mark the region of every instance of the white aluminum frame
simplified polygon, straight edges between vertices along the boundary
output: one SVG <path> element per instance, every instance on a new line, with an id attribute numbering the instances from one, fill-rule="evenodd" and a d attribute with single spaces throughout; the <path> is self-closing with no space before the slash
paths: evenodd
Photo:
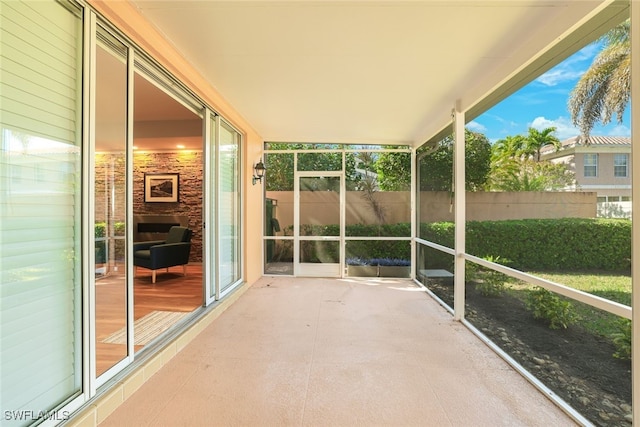
<path id="1" fill-rule="evenodd" d="M 466 251 L 466 207 L 465 176 L 465 114 L 461 109 L 461 103 L 459 99 L 455 105 L 453 113 L 454 134 L 455 138 L 454 145 L 454 195 L 455 241 L 454 248 L 455 252 L 454 265 L 454 320 L 460 320 L 464 319 L 465 313 L 465 262 L 464 255 Z"/>
<path id="2" fill-rule="evenodd" d="M 344 264 L 343 257 L 345 246 L 345 217 L 346 189 L 344 169 L 344 154 L 343 152 L 342 171 L 294 171 L 294 247 L 293 251 L 294 255 L 293 266 L 294 272 L 294 276 L 311 277 L 343 277 Z M 299 179 L 306 177 L 340 177 L 339 209 L 340 221 L 340 229 L 339 236 L 305 236 L 302 240 L 299 232 L 300 224 L 300 186 Z M 300 244 L 301 240 L 310 241 L 333 241 L 338 242 L 339 248 L 339 263 L 323 263 L 318 266 L 313 266 L 300 262 Z M 294 166 L 297 166 L 297 162 L 294 162 Z"/>
<path id="3" fill-rule="evenodd" d="M 345 276 L 345 261 L 343 256 L 347 241 L 375 240 L 396 241 L 408 241 L 411 247 L 411 264 L 415 267 L 416 259 L 416 252 L 415 239 L 411 237 L 358 237 L 346 236 L 346 179 L 345 175 L 346 153 L 356 153 L 364 151 L 384 153 L 391 152 L 408 153 L 411 157 L 412 176 L 414 176 L 416 168 L 415 162 L 416 156 L 415 150 L 408 147 L 391 149 L 387 148 L 382 148 L 379 144 L 367 145 L 363 148 L 349 148 L 344 144 L 335 144 L 343 147 L 339 149 L 264 149 L 262 154 L 292 154 L 294 158 L 294 236 L 265 236 L 263 229 L 262 246 L 262 252 L 264 256 L 264 242 L 269 240 L 276 241 L 293 240 L 293 276 L 299 276 L 299 268 L 295 265 L 299 263 L 299 200 L 296 195 L 296 188 L 299 184 L 298 178 L 299 174 L 308 174 L 305 176 L 329 176 L 328 173 L 342 173 L 340 196 L 341 200 L 340 251 L 340 278 Z M 298 171 L 297 164 L 299 153 L 334 153 L 338 151 L 342 151 L 342 171 Z M 410 207 L 411 229 L 412 236 L 416 234 L 416 207 L 415 184 L 413 178 L 411 184 Z M 265 265 L 263 260 L 263 276 L 284 276 L 273 274 L 266 274 Z M 316 238 L 305 238 L 305 240 L 334 240 L 321 237 Z M 411 269 L 411 278 L 415 278 L 415 268 Z"/>
<path id="4" fill-rule="evenodd" d="M 635 338 L 640 336 L 640 315 L 633 312 L 632 319 L 632 403 L 634 425 L 640 406 L 640 340 Z M 632 213 L 632 307 L 640 307 L 640 264 L 640 211 L 636 208 Z M 631 29 L 631 52 L 638 52 L 640 48 L 640 3 L 636 1 L 630 1 Z M 640 98 L 640 81 L 637 77 L 640 70 L 640 55 L 631 54 L 631 68 L 632 72 L 630 106 L 632 113 Z M 640 141 L 640 118 L 637 113 L 631 115 L 632 163 L 636 163 L 636 171 L 640 161 L 640 151 L 634 146 L 633 141 Z M 632 200 L 640 201 L 640 174 L 632 172 Z"/>
<path id="5" fill-rule="evenodd" d="M 238 155 L 238 172 L 239 182 L 237 183 L 239 190 L 238 198 L 239 200 L 239 211 L 237 220 L 240 229 L 240 233 L 237 237 L 239 243 L 238 250 L 239 278 L 223 290 L 220 287 L 220 263 L 219 228 L 219 217 L 218 212 L 220 204 L 220 194 L 218 186 L 216 182 L 216 206 L 215 210 L 216 222 L 216 268 L 215 272 L 216 280 L 216 300 L 220 300 L 240 286 L 244 281 L 244 254 L 243 245 L 245 233 L 244 190 L 246 184 L 244 160 L 243 138 L 243 134 L 227 120 L 216 114 L 216 141 L 215 145 L 216 153 L 216 177 L 218 179 L 220 152 L 218 151 L 222 124 L 237 133 Z"/>
<path id="6" fill-rule="evenodd" d="M 203 133 L 205 137 L 203 152 L 204 165 L 203 170 L 203 225 L 204 229 L 203 236 L 203 258 L 202 271 L 205 289 L 204 293 L 205 305 L 213 304 L 216 300 L 216 292 L 214 288 L 217 282 L 217 277 L 209 277 L 208 272 L 213 272 L 217 271 L 217 262 L 213 258 L 217 252 L 217 248 L 215 235 L 217 221 L 216 214 L 216 210 L 212 205 L 212 201 L 218 202 L 215 198 L 215 191 L 217 183 L 217 167 L 216 162 L 211 162 L 211 157 L 212 153 L 216 153 L 216 144 L 217 138 L 211 138 L 212 130 L 215 130 L 217 135 L 217 125 L 216 116 L 212 113 L 210 109 L 206 108 L 204 113 L 203 124 Z M 214 129 L 212 129 L 212 120 Z M 216 177 L 215 181 L 212 177 Z"/>
<path id="7" fill-rule="evenodd" d="M 88 280 L 90 304 L 90 316 L 89 323 L 90 333 L 89 368 L 90 394 L 94 395 L 97 390 L 130 364 L 134 359 L 133 321 L 134 317 L 133 294 L 133 266 L 127 261 L 125 267 L 126 280 L 125 287 L 127 340 L 126 355 L 100 375 L 97 375 L 97 357 L 95 328 L 97 323 L 95 318 L 96 310 L 95 276 L 90 274 Z M 89 69 L 90 79 L 90 84 L 88 105 L 90 110 L 90 116 L 88 121 L 89 135 L 88 151 L 84 154 L 89 157 L 88 162 L 89 182 L 86 188 L 89 207 L 87 223 L 92 231 L 95 226 L 95 144 L 96 102 L 96 75 L 97 34 L 99 26 L 123 44 L 127 48 L 126 64 L 127 82 L 132 82 L 133 76 L 134 52 L 130 45 L 104 26 L 98 24 L 98 19 L 96 13 L 91 13 L 90 31 L 91 35 L 89 44 L 90 54 L 90 65 Z M 125 197 L 126 201 L 126 248 L 132 247 L 133 237 L 133 231 L 131 227 L 133 223 L 133 208 L 130 202 L 133 197 L 133 187 L 128 184 L 133 182 L 133 167 L 131 159 L 133 158 L 133 84 L 128 83 L 126 99 L 127 105 L 126 130 L 126 169 L 125 173 L 127 185 Z M 95 265 L 95 255 L 94 251 L 89 251 L 89 272 Z M 90 244 L 89 248 L 93 248 L 94 244 L 93 231 L 89 236 Z M 128 248 L 125 256 L 130 257 Z"/>
<path id="8" fill-rule="evenodd" d="M 97 33 L 99 26 L 125 45 L 127 50 L 127 117 L 126 154 L 127 158 L 126 179 L 128 183 L 126 191 L 126 233 L 127 259 L 131 256 L 130 252 L 133 242 L 133 185 L 133 101 L 134 90 L 133 86 L 136 56 L 164 73 L 166 69 L 152 60 L 136 43 L 124 36 L 121 30 L 108 22 L 88 4 L 82 0 L 62 1 L 63 6 L 77 8 L 81 19 L 83 45 L 81 62 L 82 72 L 82 96 L 78 104 L 82 109 L 81 118 L 81 161 L 82 175 L 80 180 L 82 199 L 80 210 L 83 219 L 81 225 L 82 259 L 80 313 L 81 331 L 78 337 L 82 340 L 77 358 L 82 364 L 78 372 L 80 387 L 79 393 L 54 411 L 73 413 L 99 394 L 105 392 L 116 377 L 137 361 L 134 345 L 134 295 L 133 286 L 134 268 L 132 262 L 127 261 L 126 269 L 127 279 L 127 356 L 97 377 L 96 348 L 96 296 L 93 269 L 95 265 L 95 253 L 93 249 L 95 241 L 95 193 L 96 65 Z M 206 121 L 208 115 L 215 115 L 218 130 L 220 117 L 208 104 L 176 80 L 179 97 L 162 86 L 161 90 Z M 239 135 L 239 189 L 245 191 L 243 134 L 229 122 L 224 122 Z M 240 257 L 240 279 L 220 294 L 217 285 L 214 299 L 206 298 L 206 305 L 211 304 L 236 288 L 244 281 L 244 257 Z M 39 425 L 46 426 L 59 425 L 60 419 L 42 419 Z M 244 200 L 240 194 L 240 225 L 245 223 Z M 203 262 L 204 287 L 208 288 L 206 271 L 212 272 L 211 267 Z M 185 95 L 203 106 L 200 112 L 185 100 Z M 210 147 L 205 144 L 203 155 L 209 149 L 216 149 L 217 137 Z M 203 210 L 207 213 L 208 194 L 204 194 Z M 243 245 L 245 231 L 243 226 L 238 241 Z M 204 174 L 206 178 L 208 161 L 205 157 Z M 203 247 L 216 242 L 208 242 L 205 235 Z M 216 218 L 205 224 L 217 223 Z M 216 172 L 218 165 L 211 165 Z M 144 353 L 143 360 L 149 355 Z M 205 248 L 205 257 L 208 252 Z"/>

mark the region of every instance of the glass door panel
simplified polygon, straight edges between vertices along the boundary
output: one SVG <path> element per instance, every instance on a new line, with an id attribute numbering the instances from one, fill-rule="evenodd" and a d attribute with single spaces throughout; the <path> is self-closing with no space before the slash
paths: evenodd
<path id="1" fill-rule="evenodd" d="M 240 134 L 221 119 L 219 130 L 220 134 L 219 144 L 218 167 L 219 171 L 218 180 L 218 202 L 217 206 L 218 222 L 218 238 L 219 246 L 218 259 L 220 292 L 226 291 L 241 280 L 241 248 L 240 244 L 241 228 L 241 213 L 240 146 Z"/>
<path id="2" fill-rule="evenodd" d="M 341 195 L 342 181 L 342 173 L 316 173 L 312 176 L 305 174 L 298 177 L 295 190 L 297 194 L 296 201 L 297 209 L 296 233 L 298 237 L 295 263 L 296 275 L 305 276 L 328 277 L 341 277 L 341 241 L 342 219 L 342 199 Z"/>
<path id="3" fill-rule="evenodd" d="M 96 377 L 101 375 L 128 356 L 127 332 L 126 222 L 127 106 L 127 67 L 125 46 L 106 34 L 99 33 L 96 54 L 96 77 L 95 172 L 94 208 L 95 212 L 95 264 L 94 268 L 95 284 L 96 365 Z"/>

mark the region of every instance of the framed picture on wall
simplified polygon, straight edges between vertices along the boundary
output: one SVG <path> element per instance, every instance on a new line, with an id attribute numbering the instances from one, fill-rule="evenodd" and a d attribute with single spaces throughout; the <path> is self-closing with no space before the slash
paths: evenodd
<path id="1" fill-rule="evenodd" d="M 144 202 L 179 202 L 179 173 L 144 173 Z"/>

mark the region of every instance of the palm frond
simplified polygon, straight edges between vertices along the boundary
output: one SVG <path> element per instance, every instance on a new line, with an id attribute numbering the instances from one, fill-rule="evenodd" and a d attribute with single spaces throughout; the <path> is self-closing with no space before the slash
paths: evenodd
<path id="1" fill-rule="evenodd" d="M 609 45 L 627 43 L 630 41 L 630 21 L 628 18 L 627 20 L 619 24 L 610 30 L 598 40 L 601 41 Z"/>
<path id="2" fill-rule="evenodd" d="M 606 34 L 602 39 L 607 43 L 607 47 L 598 54 L 590 67 L 583 75 L 569 96 L 568 107 L 573 123 L 580 128 L 581 134 L 587 138 L 597 122 L 608 124 L 615 115 L 620 123 L 629 101 L 630 91 L 630 58 L 629 21 L 625 21 Z"/>

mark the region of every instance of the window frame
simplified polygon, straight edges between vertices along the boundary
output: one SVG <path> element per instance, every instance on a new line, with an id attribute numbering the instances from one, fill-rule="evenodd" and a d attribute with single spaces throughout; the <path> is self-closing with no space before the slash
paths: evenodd
<path id="1" fill-rule="evenodd" d="M 583 156 L 583 176 L 586 178 L 598 178 L 598 165 L 599 157 L 597 153 L 585 153 Z M 593 174 L 587 173 L 588 167 L 590 171 L 593 167 Z"/>
<path id="2" fill-rule="evenodd" d="M 629 176 L 628 171 L 629 159 L 629 155 L 625 153 L 618 153 L 614 154 L 613 163 L 613 172 L 615 178 L 626 178 Z M 619 174 L 618 171 L 619 168 L 624 168 L 624 174 Z M 618 159 L 624 159 L 624 164 L 619 164 Z"/>

